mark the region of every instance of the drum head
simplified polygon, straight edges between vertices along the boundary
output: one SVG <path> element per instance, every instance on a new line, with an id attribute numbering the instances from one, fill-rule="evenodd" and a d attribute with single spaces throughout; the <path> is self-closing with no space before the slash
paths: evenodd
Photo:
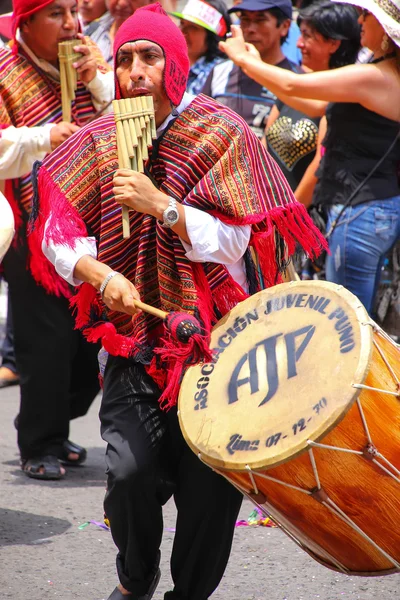
<path id="1" fill-rule="evenodd" d="M 279 285 L 254 295 L 234 308 L 213 329 L 210 346 L 216 351 L 214 362 L 199 365 L 189 368 L 182 382 L 179 399 L 179 418 L 184 437 L 191 448 L 210 466 L 233 470 L 245 470 L 248 465 L 254 469 L 277 465 L 307 448 L 307 440 L 316 441 L 322 437 L 342 419 L 361 391 L 352 385 L 362 383 L 368 372 L 372 348 L 372 331 L 369 318 L 360 301 L 342 286 L 326 282 L 308 282 L 298 281 Z"/>

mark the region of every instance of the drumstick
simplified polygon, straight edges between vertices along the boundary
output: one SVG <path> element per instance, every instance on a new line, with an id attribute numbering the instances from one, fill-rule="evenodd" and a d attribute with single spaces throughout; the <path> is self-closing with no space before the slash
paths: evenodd
<path id="1" fill-rule="evenodd" d="M 194 334 L 200 334 L 202 330 L 200 323 L 195 317 L 186 313 L 182 313 L 174 311 L 169 313 L 135 299 L 132 300 L 136 308 L 140 309 L 147 313 L 162 319 L 166 328 L 172 336 L 174 338 L 183 343 L 187 343 Z"/>

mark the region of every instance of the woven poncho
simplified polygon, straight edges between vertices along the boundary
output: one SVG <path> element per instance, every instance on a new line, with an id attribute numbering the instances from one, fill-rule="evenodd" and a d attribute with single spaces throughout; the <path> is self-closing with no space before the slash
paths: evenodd
<path id="1" fill-rule="evenodd" d="M 172 230 L 161 227 L 153 216 L 130 212 L 131 238 L 122 239 L 121 208 L 115 201 L 112 192 L 112 178 L 118 167 L 114 116 L 107 116 L 82 129 L 45 160 L 39 172 L 38 185 L 40 199 L 35 235 L 44 236 L 44 223 L 49 219 L 45 239 L 73 247 L 75 238 L 89 233 L 96 236 L 98 244 L 98 259 L 123 274 L 135 285 L 143 301 L 166 311 L 178 311 L 196 315 L 201 322 L 207 340 L 213 324 L 247 295 L 234 281 L 225 266 L 213 263 L 198 264 L 190 262 L 178 237 Z M 298 242 L 309 256 L 318 255 L 325 242 L 311 222 L 304 207 L 296 202 L 283 175 L 242 119 L 229 109 L 200 94 L 180 115 L 167 131 L 147 165 L 162 191 L 185 205 L 206 211 L 227 223 L 252 226 L 251 244 L 257 253 L 265 281 L 270 286 L 278 281 L 283 259 L 279 251 L 284 240 L 291 255 Z M 133 319 L 128 315 L 109 311 L 102 302 L 96 290 L 85 283 L 73 300 L 77 311 L 77 324 L 91 340 L 101 340 L 106 350 L 113 354 L 131 356 L 147 365 L 149 372 L 161 386 L 166 386 L 176 365 L 170 353 L 163 356 L 160 323 L 155 317 L 142 313 Z M 168 396 L 168 403 L 172 404 L 175 398 Z M 256 288 L 260 289 L 260 281 L 256 280 Z"/>
<path id="2" fill-rule="evenodd" d="M 18 128 L 42 126 L 49 123 L 58 123 L 62 121 L 61 91 L 61 84 L 39 68 L 23 50 L 20 45 L 16 43 L 14 53 L 4 49 L 0 49 L 0 127 L 14 126 Z M 15 239 L 18 243 L 18 233 L 24 235 L 22 225 L 26 222 L 31 209 L 33 194 L 31 173 L 27 173 L 18 178 L 6 180 L 6 187 L 5 194 L 11 205 L 14 215 L 17 234 Z M 93 106 L 91 94 L 79 80 L 75 98 L 72 104 L 72 121 L 78 125 L 84 126 L 95 114 L 97 109 Z M 63 293 L 67 293 L 68 287 L 66 283 L 61 281 L 51 264 L 40 266 L 46 271 L 45 279 L 54 281 L 53 290 L 62 289 Z M 99 69 L 103 72 L 109 69 L 96 45 L 88 39 L 87 40 L 98 61 Z M 33 238 L 28 238 L 31 252 L 36 253 L 39 249 L 31 247 L 34 242 Z M 37 270 L 39 263 L 31 262 L 32 271 Z M 44 274 L 34 273 L 37 279 L 43 278 Z"/>

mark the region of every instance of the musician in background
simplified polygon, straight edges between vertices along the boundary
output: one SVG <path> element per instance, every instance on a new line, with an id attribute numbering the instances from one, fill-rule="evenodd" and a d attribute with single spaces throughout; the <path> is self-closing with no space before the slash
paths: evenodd
<path id="1" fill-rule="evenodd" d="M 114 21 L 114 19 L 107 7 L 105 0 L 78 0 L 79 13 L 83 23 L 83 33 L 94 41 L 99 48 L 108 64 L 112 64 L 112 41 L 110 37 L 110 29 Z"/>
<path id="2" fill-rule="evenodd" d="M 112 49 L 115 36 L 119 28 L 125 20 L 131 16 L 138 8 L 149 4 L 152 0 L 105 0 L 107 10 L 102 17 L 91 23 L 85 30 L 85 34 L 90 36 L 92 40 L 96 42 L 100 48 L 108 64 L 113 65 L 113 54 Z M 82 9 L 85 3 L 90 4 L 94 2 L 98 2 L 98 0 L 78 0 Z"/>
<path id="3" fill-rule="evenodd" d="M 121 27 L 113 44 L 117 99 L 151 95 L 154 101 L 157 136 L 144 174 L 118 167 L 114 117 L 105 116 L 81 130 L 44 161 L 38 173 L 39 207 L 34 233 L 42 243 L 42 250 L 71 285 L 81 286 L 74 300 L 79 325 L 91 340 L 101 340 L 109 355 L 104 376 L 103 400 L 100 412 L 102 437 L 108 443 L 106 457 L 108 480 L 105 509 L 118 550 L 117 566 L 120 583 L 108 600 L 151 600 L 159 579 L 160 545 L 163 531 L 162 506 L 174 494 L 178 514 L 170 567 L 175 590 L 165 593 L 165 600 L 207 600 L 219 584 L 228 560 L 241 494 L 223 478 L 202 463 L 186 444 L 179 428 L 176 406 L 179 384 L 185 365 L 211 357 L 208 348 L 211 327 L 236 304 L 261 287 L 249 249 L 250 243 L 259 257 L 264 279 L 270 284 L 280 279 L 275 244 L 300 242 L 308 253 L 319 252 L 321 239 L 302 206 L 294 200 L 288 184 L 244 121 L 229 109 L 202 95 L 194 97 L 185 92 L 190 64 L 184 36 L 158 3 L 137 10 Z M 135 298 L 166 311 L 186 312 L 201 328 L 187 345 L 166 334 L 160 319 L 135 309 Z M 130 238 L 122 239 L 121 204 L 130 206 Z M 62 175 L 69 164 L 68 177 Z M 84 170 L 79 157 L 84 157 Z"/>
<path id="4" fill-rule="evenodd" d="M 99 53 L 80 35 L 76 0 L 14 0 L 13 11 L 14 37 L 12 51 L 0 49 L 0 125 L 7 127 L 1 130 L 0 145 L 0 179 L 6 180 L 5 194 L 13 209 L 16 225 L 16 239 L 3 260 L 4 275 L 8 283 L 13 316 L 16 362 L 20 378 L 21 398 L 19 417 L 16 421 L 22 468 L 27 475 L 39 479 L 58 479 L 66 472 L 60 461 L 73 465 L 83 463 L 87 450 L 68 441 L 70 419 L 85 414 L 98 391 L 96 356 L 96 348 L 88 344 L 74 327 L 68 306 L 68 286 L 51 268 L 43 272 L 32 257 L 32 245 L 27 235 L 27 229 L 32 197 L 31 173 L 34 162 L 42 159 L 93 117 L 113 97 L 113 82 L 104 75 L 106 64 L 101 72 L 97 66 Z M 80 81 L 72 107 L 73 123 L 62 122 L 60 83 L 58 64 L 58 42 L 81 36 L 77 49 L 83 56 L 76 63 Z M 46 292 L 35 280 L 39 275 L 48 281 L 50 293 Z"/>
<path id="5" fill-rule="evenodd" d="M 100 19 L 107 11 L 108 13 L 106 2 L 105 0 L 78 0 L 78 8 L 80 17 L 81 17 L 84 28 L 84 33 L 87 34 L 86 29 L 90 24 Z"/>

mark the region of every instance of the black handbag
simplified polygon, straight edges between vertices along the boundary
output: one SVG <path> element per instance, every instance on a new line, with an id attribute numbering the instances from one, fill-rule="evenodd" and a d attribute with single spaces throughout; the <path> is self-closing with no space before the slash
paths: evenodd
<path id="1" fill-rule="evenodd" d="M 320 205 L 312 205 L 308 208 L 308 212 L 314 224 L 322 234 L 326 238 L 327 223 L 328 219 L 328 215 L 326 209 L 324 205 L 318 204 Z M 321 275 L 324 270 L 327 252 L 324 249 L 319 256 L 314 260 L 311 263 L 314 270 Z"/>

